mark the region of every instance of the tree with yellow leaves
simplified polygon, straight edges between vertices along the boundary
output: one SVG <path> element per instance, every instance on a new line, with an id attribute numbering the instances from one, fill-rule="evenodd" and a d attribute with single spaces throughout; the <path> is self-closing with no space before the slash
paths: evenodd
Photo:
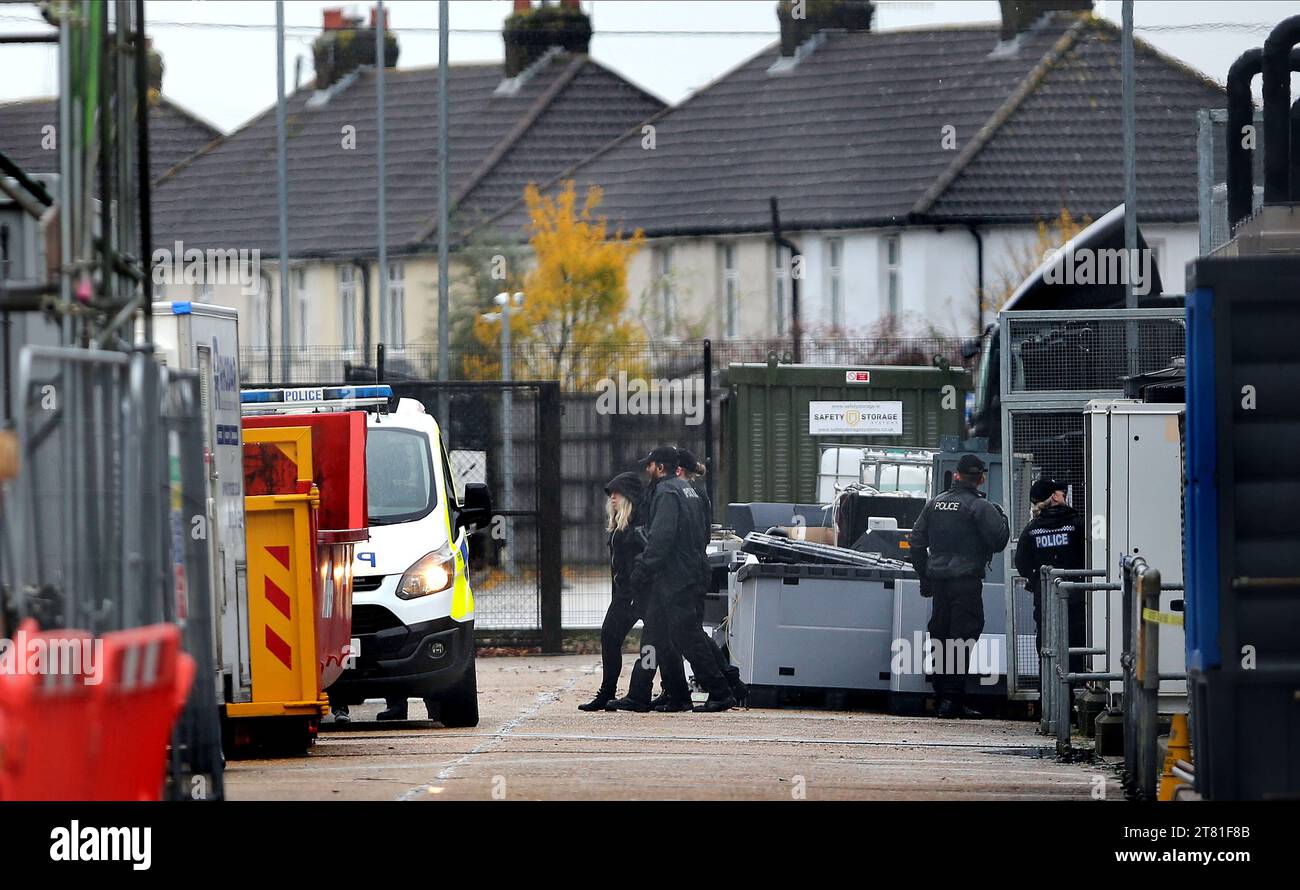
<path id="1" fill-rule="evenodd" d="M 524 193 L 529 216 L 529 244 L 535 262 L 524 278 L 524 306 L 511 312 L 511 340 L 522 347 L 511 371 L 517 379 L 552 379 L 561 381 L 567 390 L 588 389 L 611 372 L 610 357 L 640 334 L 639 327 L 625 316 L 628 302 L 627 262 L 644 241 L 640 229 L 625 239 L 620 229 L 608 234 L 607 219 L 594 213 L 602 198 L 601 189 L 592 185 L 579 207 L 574 182 L 568 180 L 554 195 L 543 195 L 529 183 Z M 489 321 L 481 316 L 474 323 L 474 336 L 494 355 L 499 355 L 500 319 Z M 478 377 L 492 376 L 499 364 L 487 358 L 466 371 Z"/>

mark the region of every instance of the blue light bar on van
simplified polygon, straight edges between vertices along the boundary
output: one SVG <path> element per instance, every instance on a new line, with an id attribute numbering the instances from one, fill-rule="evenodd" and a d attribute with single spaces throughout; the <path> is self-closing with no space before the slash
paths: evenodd
<path id="1" fill-rule="evenodd" d="M 387 385 L 308 387 L 242 390 L 240 394 L 241 410 L 243 414 L 298 413 L 329 410 L 339 411 L 378 406 L 386 406 L 393 395 L 391 387 Z"/>

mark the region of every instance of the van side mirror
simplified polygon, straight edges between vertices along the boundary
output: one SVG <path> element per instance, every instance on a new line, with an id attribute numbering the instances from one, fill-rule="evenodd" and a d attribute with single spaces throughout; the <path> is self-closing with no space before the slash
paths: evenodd
<path id="1" fill-rule="evenodd" d="M 463 502 L 457 520 L 457 526 L 473 530 L 490 523 L 492 512 L 490 491 L 486 483 L 476 482 L 465 483 Z"/>

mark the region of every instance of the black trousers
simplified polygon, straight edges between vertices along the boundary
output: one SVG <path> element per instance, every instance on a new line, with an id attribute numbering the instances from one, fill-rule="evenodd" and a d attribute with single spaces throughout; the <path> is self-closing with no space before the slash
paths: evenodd
<path id="1" fill-rule="evenodd" d="M 936 696 L 960 704 L 964 701 L 968 670 L 974 656 L 974 649 L 984 626 L 984 613 L 982 597 L 982 577 L 929 580 L 929 587 L 932 593 L 932 609 L 928 629 L 930 638 L 935 648 L 935 672 L 933 680 Z"/>
<path id="2" fill-rule="evenodd" d="M 643 620 L 643 609 L 631 599 L 620 597 L 614 597 L 609 605 L 601 627 L 602 682 L 598 694 L 613 698 L 617 693 L 617 685 L 622 665 L 622 650 L 624 642 L 638 620 Z"/>
<path id="3" fill-rule="evenodd" d="M 668 608 L 659 595 L 651 594 L 648 599 L 644 616 L 640 652 L 632 668 L 628 696 L 632 700 L 647 703 L 651 700 L 654 675 L 659 670 L 664 691 L 675 699 L 689 701 L 689 687 L 687 683 L 681 655 L 673 643 L 669 622 L 670 618 Z"/>
<path id="4" fill-rule="evenodd" d="M 670 638 L 673 645 L 690 664 L 696 678 L 707 691 L 711 699 L 723 699 L 731 697 L 731 687 L 722 669 L 723 659 L 720 651 L 701 627 L 703 588 L 699 585 L 693 584 L 675 591 L 667 597 L 668 624 Z"/>
<path id="5" fill-rule="evenodd" d="M 734 691 L 740 680 L 740 671 L 738 667 L 730 663 L 728 658 L 721 647 L 713 644 L 711 648 L 720 671 L 730 686 Z M 697 615 L 697 624 L 703 625 L 705 601 L 703 594 L 698 598 Z"/>
<path id="6" fill-rule="evenodd" d="M 1069 636 L 1070 647 L 1082 647 L 1087 645 L 1087 618 L 1085 597 L 1083 591 L 1074 591 L 1069 593 L 1069 600 L 1067 608 Z M 1040 592 L 1034 592 L 1033 616 L 1035 621 L 1037 650 L 1040 654 L 1044 645 L 1042 617 L 1042 596 Z M 1073 654 L 1070 658 L 1070 671 L 1077 673 L 1087 670 L 1086 656 Z"/>

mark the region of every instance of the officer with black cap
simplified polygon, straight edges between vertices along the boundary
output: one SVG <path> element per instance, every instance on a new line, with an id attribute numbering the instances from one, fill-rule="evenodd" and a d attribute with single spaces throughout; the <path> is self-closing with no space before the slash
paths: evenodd
<path id="1" fill-rule="evenodd" d="M 1019 537 L 1015 552 L 1016 571 L 1026 580 L 1026 588 L 1034 597 L 1034 614 L 1038 651 L 1042 652 L 1040 569 L 1045 565 L 1067 569 L 1085 568 L 1086 544 L 1082 520 L 1077 512 L 1066 500 L 1067 484 L 1045 477 L 1035 481 L 1030 488 L 1030 498 L 1034 518 L 1027 524 Z M 1068 610 L 1069 638 L 1072 646 L 1084 646 L 1086 638 L 1086 608 L 1083 592 L 1071 592 Z M 1086 668 L 1085 656 L 1071 656 L 1071 671 L 1081 672 Z"/>
<path id="2" fill-rule="evenodd" d="M 737 704 L 730 687 L 718 666 L 714 646 L 699 623 L 700 603 L 709 569 L 704 549 L 708 534 L 707 518 L 701 508 L 699 495 L 687 480 L 676 476 L 679 459 L 678 450 L 670 446 L 660 446 L 649 453 L 643 462 L 649 483 L 645 550 L 637 557 L 632 576 L 634 589 L 647 589 L 667 611 L 667 630 L 672 644 L 690 664 L 695 676 L 708 692 L 708 700 L 693 710 L 708 713 L 728 710 Z"/>
<path id="3" fill-rule="evenodd" d="M 701 500 L 699 506 L 704 515 L 704 526 L 706 531 L 703 546 L 707 556 L 707 548 L 711 539 L 712 507 L 704 479 L 707 469 L 690 451 L 684 448 L 677 448 L 678 462 L 677 475 L 690 483 Z M 728 657 L 720 647 L 713 645 L 712 650 L 719 667 L 731 688 L 733 697 L 741 706 L 746 702 L 748 689 L 747 685 L 741 680 L 739 668 L 731 664 Z M 705 599 L 703 593 L 697 600 L 699 613 L 698 622 L 703 625 Z M 703 585 L 704 591 L 708 589 L 710 577 L 706 574 Z"/>
<path id="4" fill-rule="evenodd" d="M 1009 541 L 1009 525 L 1006 515 L 979 490 L 986 477 L 987 468 L 977 455 L 966 453 L 959 459 L 951 487 L 925 504 L 909 535 L 910 559 L 919 576 L 922 596 L 933 598 L 928 630 L 932 645 L 937 646 L 934 683 L 940 717 L 979 717 L 978 713 L 965 706 L 966 668 L 984 625 L 982 594 L 983 579 L 994 554 L 1002 551 Z"/>

